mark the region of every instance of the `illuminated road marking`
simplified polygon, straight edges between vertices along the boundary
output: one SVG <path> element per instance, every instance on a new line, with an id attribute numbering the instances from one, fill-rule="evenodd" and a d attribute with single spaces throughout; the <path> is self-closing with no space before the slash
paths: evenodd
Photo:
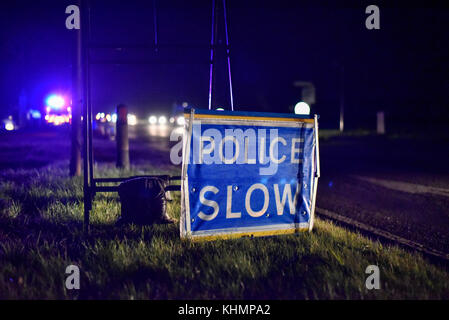
<path id="1" fill-rule="evenodd" d="M 380 179 L 362 176 L 354 176 L 360 180 L 365 181 L 387 188 L 393 190 L 405 192 L 413 194 L 431 194 L 449 197 L 449 189 L 440 188 L 436 187 L 422 185 L 410 183 Z"/>

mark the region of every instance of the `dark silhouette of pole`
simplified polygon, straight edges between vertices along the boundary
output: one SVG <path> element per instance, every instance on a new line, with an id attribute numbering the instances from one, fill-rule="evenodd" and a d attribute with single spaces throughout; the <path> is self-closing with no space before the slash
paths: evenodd
<path id="1" fill-rule="evenodd" d="M 81 112 L 83 103 L 82 90 L 82 39 L 81 30 L 72 30 L 74 37 L 74 47 L 72 63 L 72 100 L 71 111 L 72 115 L 71 124 L 71 147 L 70 170 L 70 176 L 81 176 L 81 151 L 82 145 L 81 140 Z"/>
<path id="2" fill-rule="evenodd" d="M 84 232 L 87 236 L 89 230 L 90 212 L 92 208 L 92 200 L 94 195 L 92 193 L 92 185 L 93 169 L 91 164 L 92 152 L 92 145 L 91 132 L 92 123 L 91 119 L 90 88 L 90 61 L 88 44 L 90 43 L 90 21 L 89 0 L 82 0 L 81 11 L 82 53 L 82 74 L 83 84 L 82 88 L 83 92 L 83 99 L 82 103 L 83 107 L 83 137 L 84 145 L 83 166 L 84 172 L 83 177 L 84 183 L 83 187 L 84 195 Z"/>
<path id="3" fill-rule="evenodd" d="M 210 55 L 210 67 L 209 80 L 210 78 L 209 85 L 209 94 L 208 107 L 210 111 L 212 107 L 212 99 L 213 83 L 214 55 L 215 37 L 214 39 L 216 25 L 215 20 L 215 0 L 212 0 L 212 30 L 210 50 L 211 50 Z"/>
<path id="4" fill-rule="evenodd" d="M 345 102 L 344 87 L 344 66 L 341 66 L 339 72 L 340 70 L 340 111 L 339 124 L 339 128 L 340 132 L 343 132 L 344 130 L 344 106 Z"/>
<path id="5" fill-rule="evenodd" d="M 127 115 L 128 113 L 127 106 L 123 104 L 117 105 L 117 113 L 116 132 L 117 154 L 117 168 L 129 169 L 129 151 L 128 128 Z"/>
<path id="6" fill-rule="evenodd" d="M 229 88 L 230 92 L 230 96 L 231 110 L 234 111 L 233 95 L 232 84 L 231 72 L 230 57 L 230 50 L 229 43 L 228 28 L 226 12 L 226 0 L 223 0 L 224 20 L 225 25 L 226 45 L 226 51 L 228 67 Z"/>

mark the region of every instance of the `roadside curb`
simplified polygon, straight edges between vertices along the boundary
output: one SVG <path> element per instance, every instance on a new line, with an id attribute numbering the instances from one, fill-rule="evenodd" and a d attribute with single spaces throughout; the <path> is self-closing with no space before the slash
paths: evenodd
<path id="1" fill-rule="evenodd" d="M 397 244 L 422 253 L 426 255 L 431 257 L 436 258 L 445 262 L 449 262 L 449 254 L 423 245 L 419 243 L 403 238 L 386 231 L 379 229 L 373 227 L 342 215 L 336 213 L 329 210 L 317 207 L 316 212 L 319 216 L 346 225 L 348 225 L 364 233 L 368 233 L 387 240 Z"/>

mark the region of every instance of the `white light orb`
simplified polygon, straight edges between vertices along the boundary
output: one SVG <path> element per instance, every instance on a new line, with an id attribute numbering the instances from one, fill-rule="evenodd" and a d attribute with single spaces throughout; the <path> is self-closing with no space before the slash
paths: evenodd
<path id="1" fill-rule="evenodd" d="M 157 119 L 156 116 L 150 116 L 149 119 L 149 123 L 151 124 L 155 124 L 157 123 Z"/>
<path id="2" fill-rule="evenodd" d="M 10 131 L 14 130 L 14 124 L 11 122 L 7 122 L 5 125 L 5 129 L 8 131 Z"/>
<path id="3" fill-rule="evenodd" d="M 305 102 L 302 101 L 298 103 L 295 106 L 294 110 L 295 114 L 300 115 L 309 115 L 310 113 L 310 106 Z"/>
<path id="4" fill-rule="evenodd" d="M 181 116 L 177 118 L 177 123 L 179 126 L 183 126 L 185 124 L 185 120 L 184 116 Z"/>
<path id="5" fill-rule="evenodd" d="M 128 114 L 127 116 L 128 124 L 131 126 L 133 126 L 137 124 L 137 119 L 136 115 L 132 114 Z"/>
<path id="6" fill-rule="evenodd" d="M 164 116 L 160 116 L 158 120 L 158 123 L 161 125 L 165 125 L 167 122 L 167 118 Z"/>

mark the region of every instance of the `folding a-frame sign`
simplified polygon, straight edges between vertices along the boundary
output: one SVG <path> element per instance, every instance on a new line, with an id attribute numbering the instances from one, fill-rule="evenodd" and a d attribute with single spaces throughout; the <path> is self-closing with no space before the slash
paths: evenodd
<path id="1" fill-rule="evenodd" d="M 183 148 L 180 233 L 182 238 L 206 239 L 225 238 L 245 236 L 262 236 L 292 233 L 300 231 L 311 230 L 313 226 L 317 185 L 319 174 L 318 117 L 271 113 L 214 111 L 193 109 L 185 115 L 186 124 Z"/>
<path id="2" fill-rule="evenodd" d="M 181 185 L 169 185 L 165 191 L 181 191 L 181 211 L 180 232 L 182 238 L 207 239 L 234 237 L 247 235 L 258 236 L 291 233 L 304 230 L 311 230 L 313 226 L 317 185 L 319 174 L 318 117 L 302 116 L 287 114 L 223 111 L 191 109 L 185 116 L 186 120 L 183 143 L 182 177 L 169 177 L 170 181 L 181 180 Z M 90 65 L 95 62 L 90 57 L 90 49 L 95 47 L 126 48 L 126 45 L 112 44 L 99 46 L 90 43 L 89 9 L 85 0 L 82 9 L 83 86 L 84 92 L 83 113 L 84 169 L 84 222 L 85 232 L 89 231 L 89 218 L 93 200 L 97 192 L 119 192 L 116 184 L 135 177 L 95 178 L 94 173 L 92 141 L 92 114 Z M 212 31 L 209 94 L 209 109 L 211 109 L 215 37 Z M 226 45 L 232 110 L 233 106 L 228 37 L 226 25 Z M 212 30 L 216 27 L 215 0 L 212 0 Z M 121 61 L 110 61 L 110 63 L 128 63 Z M 226 24 L 226 9 L 223 11 Z M 225 0 L 222 7 L 226 8 Z M 149 45 L 142 45 L 143 49 Z"/>

